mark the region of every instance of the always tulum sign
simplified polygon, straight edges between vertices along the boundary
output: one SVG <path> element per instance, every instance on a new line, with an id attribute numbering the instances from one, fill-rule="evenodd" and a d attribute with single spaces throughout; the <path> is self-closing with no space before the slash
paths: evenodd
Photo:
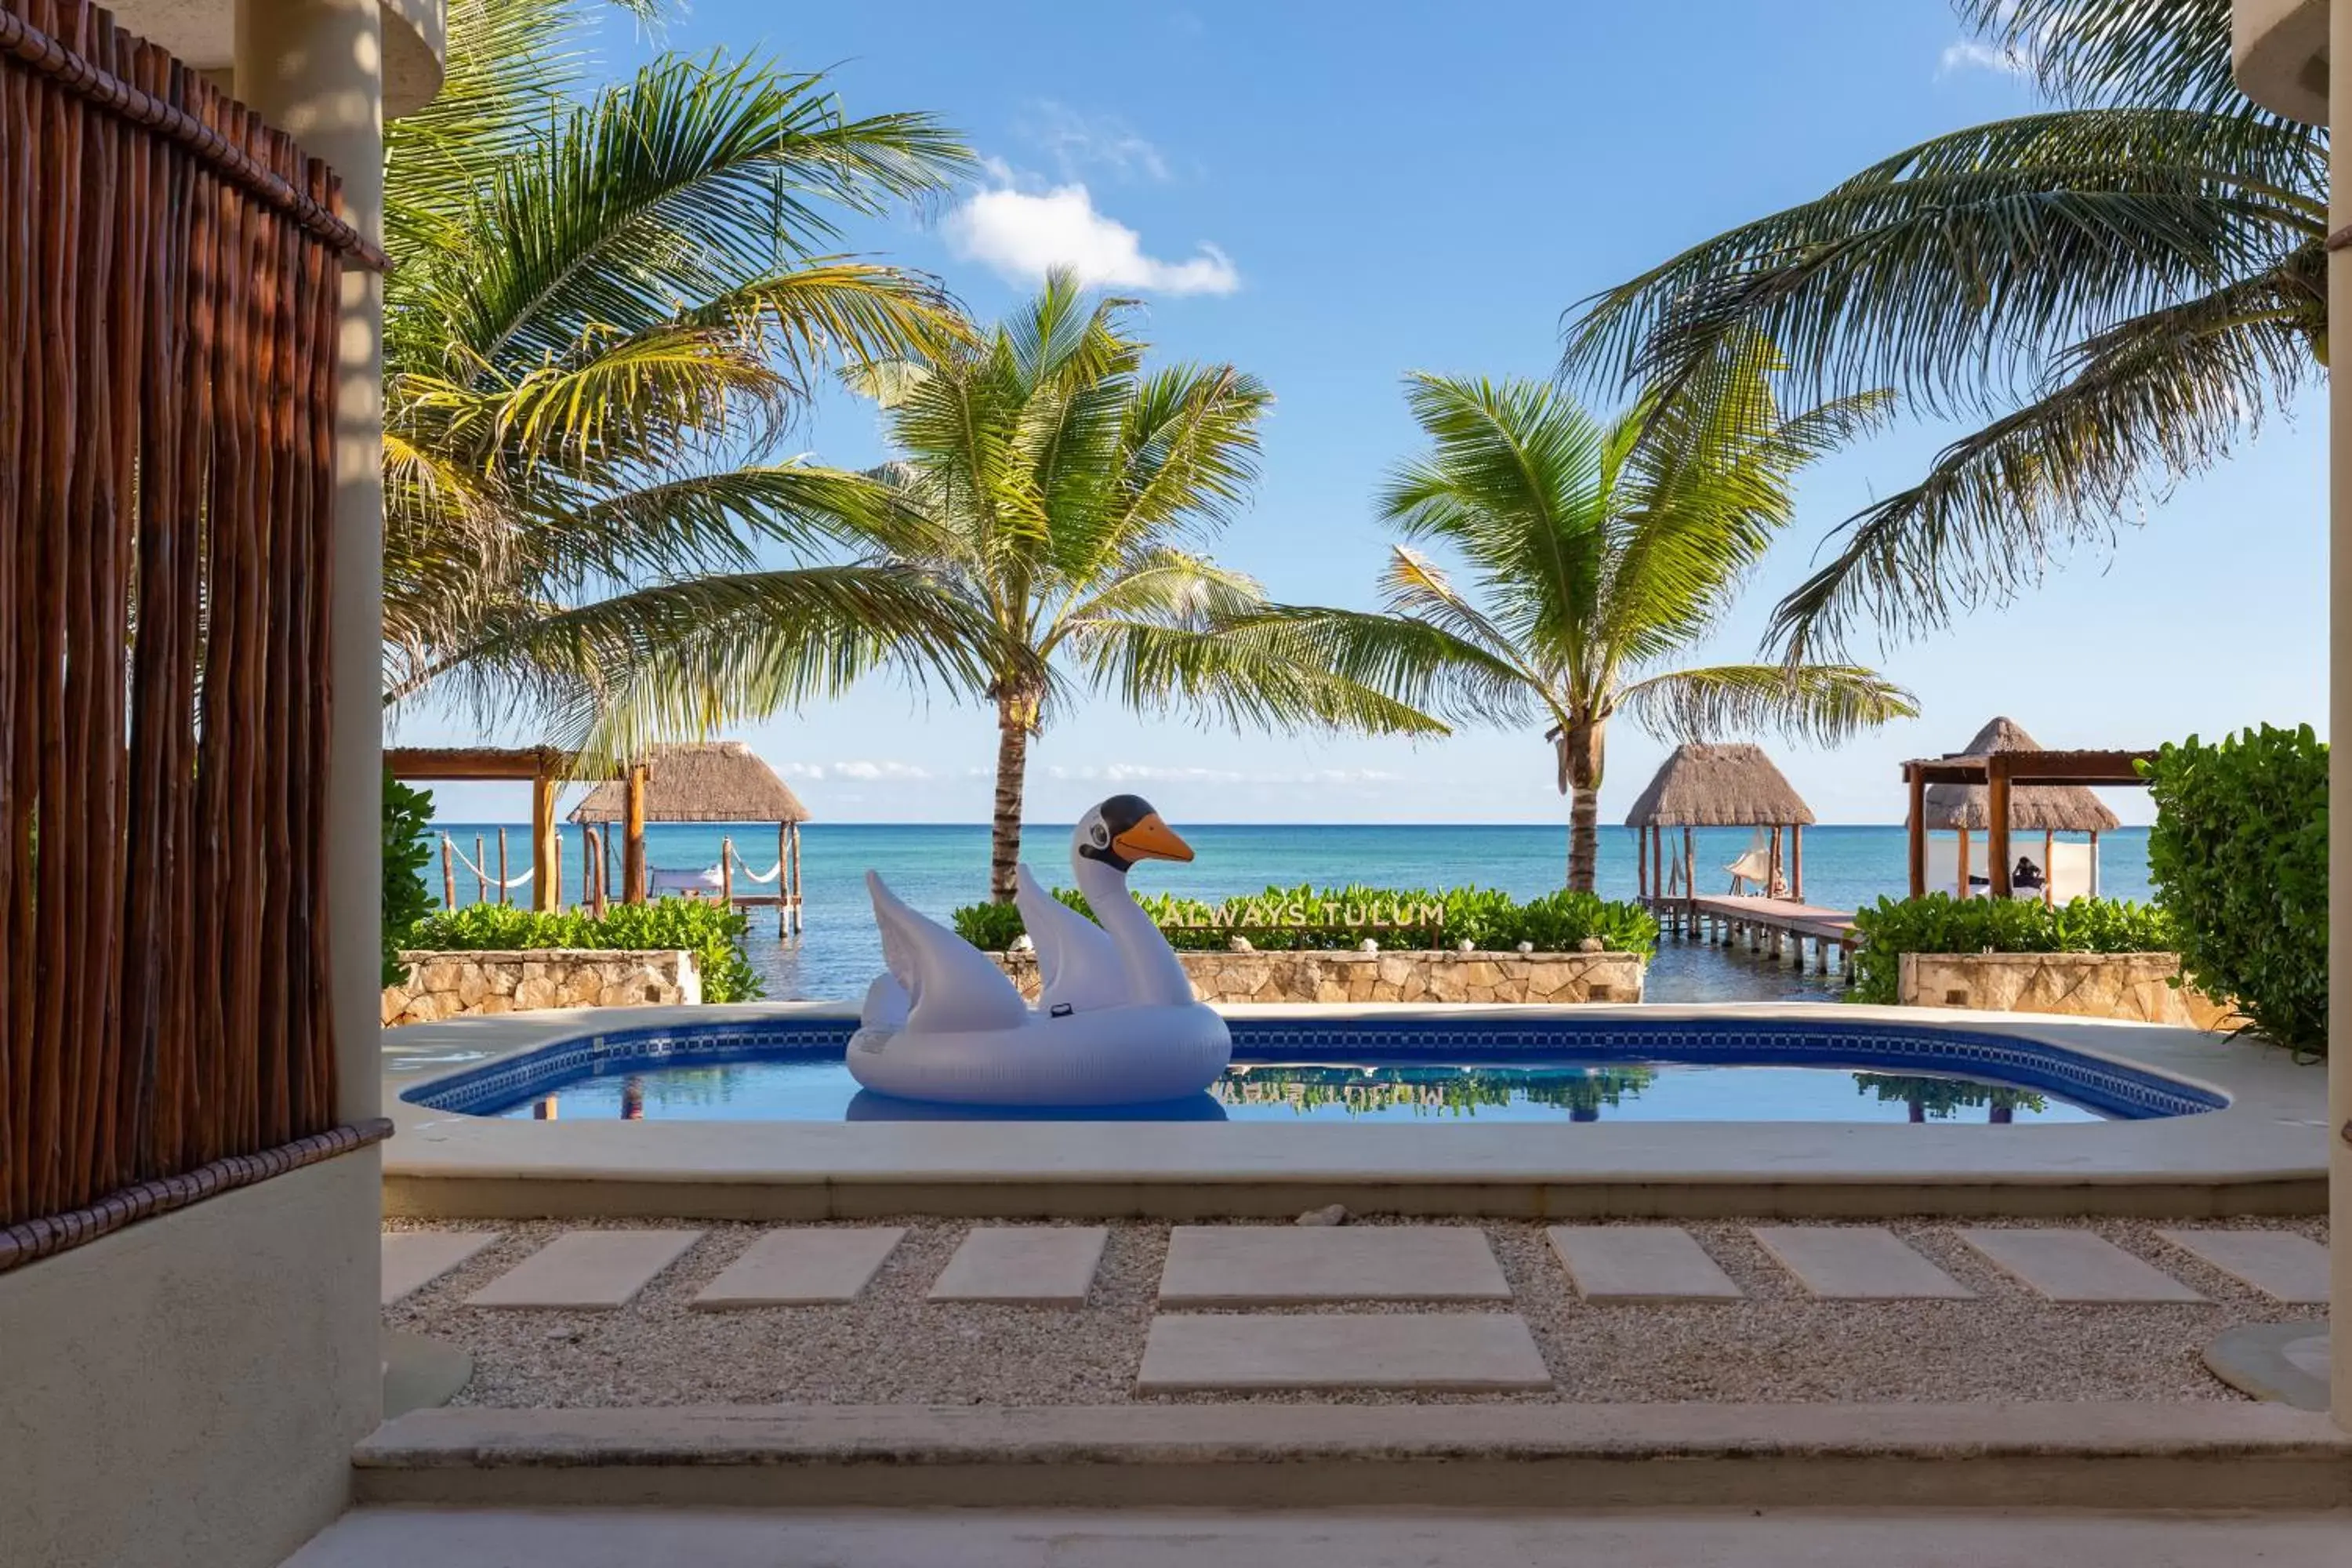
<path id="1" fill-rule="evenodd" d="M 1441 902 L 1407 903 L 1402 900 L 1374 900 L 1365 903 L 1253 900 L 1225 903 L 1213 910 L 1191 912 L 1156 921 L 1164 930 L 1229 930 L 1236 931 L 1289 930 L 1442 930 L 1445 909 Z"/>

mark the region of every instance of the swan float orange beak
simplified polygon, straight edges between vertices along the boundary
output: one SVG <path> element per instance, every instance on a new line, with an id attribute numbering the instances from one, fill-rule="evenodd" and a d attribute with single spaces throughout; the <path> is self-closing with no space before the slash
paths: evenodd
<path id="1" fill-rule="evenodd" d="M 1184 862 L 1194 860 L 1194 852 L 1187 843 L 1172 830 L 1156 812 L 1150 812 L 1111 840 L 1111 847 L 1122 858 L 1132 861 L 1149 858 Z"/>

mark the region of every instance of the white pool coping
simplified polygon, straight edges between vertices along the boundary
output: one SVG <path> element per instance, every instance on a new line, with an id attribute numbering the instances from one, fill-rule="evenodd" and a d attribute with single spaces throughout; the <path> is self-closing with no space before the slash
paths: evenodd
<path id="1" fill-rule="evenodd" d="M 384 1151 L 385 1213 L 406 1216 L 814 1219 L 916 1213 L 1003 1217 L 1291 1215 L 1331 1202 L 1373 1213 L 1594 1217 L 1782 1216 L 2316 1214 L 2326 1212 L 2326 1069 L 2272 1046 L 2179 1028 L 2042 1016 L 1806 1003 L 1528 1006 L 1234 1006 L 1221 1010 L 1238 1017 L 1507 1014 L 1661 1020 L 1797 1019 L 1948 1026 L 2104 1058 L 2210 1089 L 2230 1101 L 2210 1113 L 2142 1121 L 2014 1125 L 1777 1122 L 1425 1123 L 537 1121 L 481 1117 L 423 1108 L 401 1096 L 442 1076 L 583 1035 L 675 1024 L 846 1016 L 843 1004 L 789 1003 L 521 1013 L 409 1026 L 384 1032 L 384 1105 L 397 1131 Z"/>

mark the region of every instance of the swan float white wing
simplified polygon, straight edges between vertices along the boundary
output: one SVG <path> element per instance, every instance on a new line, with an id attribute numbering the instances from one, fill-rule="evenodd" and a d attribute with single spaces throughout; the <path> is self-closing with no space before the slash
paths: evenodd
<path id="1" fill-rule="evenodd" d="M 950 931 L 912 910 L 892 893 L 877 875 L 869 871 L 866 879 L 883 943 L 886 966 L 908 995 L 909 1006 L 904 1027 L 908 1034 L 936 1034 L 1022 1028 L 1035 1017 L 1011 981 L 991 960 Z M 869 1007 L 878 1000 L 869 994 Z"/>
<path id="2" fill-rule="evenodd" d="M 1082 1012 L 1121 1005 L 1131 1000 L 1124 984 L 1118 946 L 1104 930 L 1059 900 L 1039 883 L 1024 862 L 1017 868 L 1015 900 L 1037 954 L 1042 985 L 1039 1007 L 1050 1015 L 1058 1007 Z"/>

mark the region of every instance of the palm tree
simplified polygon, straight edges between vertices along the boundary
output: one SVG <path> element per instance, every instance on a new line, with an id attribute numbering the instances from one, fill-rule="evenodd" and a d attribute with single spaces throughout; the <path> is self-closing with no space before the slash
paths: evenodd
<path id="1" fill-rule="evenodd" d="M 2231 79 L 2231 0 L 1956 0 L 1963 19 L 2035 75 L 2056 109 L 1944 135 L 1871 165 L 1815 200 L 1737 227 L 1585 302 L 1568 331 L 1564 370 L 1604 382 L 1671 385 L 1730 336 L 1757 331 L 1779 342 L 1814 396 L 1893 384 L 1929 413 L 1984 423 L 1943 449 L 1924 479 L 1851 518 L 1826 563 L 1777 607 L 1772 636 L 1794 659 L 1815 645 L 1831 650 L 1864 621 L 1891 636 L 1933 626 L 2036 583 L 2045 562 L 2072 544 L 2108 538 L 2168 481 L 2210 466 L 2326 364 L 2326 131 L 2285 120 L 2247 100 Z"/>
<path id="2" fill-rule="evenodd" d="M 386 231 L 397 266 L 385 280 L 385 633 L 388 702 L 432 693 L 471 702 L 493 721 L 521 710 L 558 736 L 626 752 L 646 739 L 837 690 L 911 642 L 940 647 L 962 629 L 955 606 L 904 563 L 841 557 L 834 547 L 849 518 L 861 539 L 896 538 L 915 526 L 872 481 L 779 453 L 814 377 L 827 363 L 904 354 L 958 329 L 958 319 L 929 281 L 873 262 L 826 255 L 839 214 L 869 213 L 938 191 L 968 158 L 951 135 L 920 113 L 845 117 L 822 75 L 787 72 L 769 61 L 665 57 L 616 84 L 584 91 L 578 44 L 592 8 L 581 0 L 457 0 L 449 6 L 447 81 L 433 104 L 387 128 Z"/>
<path id="3" fill-rule="evenodd" d="M 1378 732 L 1441 733 L 1444 726 L 1367 683 L 1333 674 L 1308 637 L 1276 620 L 1260 585 L 1199 552 L 1243 507 L 1255 478 L 1259 421 L 1272 399 L 1265 385 L 1230 365 L 1144 365 L 1145 344 L 1129 330 L 1129 300 L 1088 298 L 1064 274 L 994 330 L 937 339 L 928 353 L 866 369 L 855 380 L 880 402 L 898 457 L 878 477 L 929 537 L 885 541 L 894 559 L 929 574 L 973 629 L 954 649 L 998 719 L 990 894 L 1000 902 L 1013 898 L 1029 744 L 1079 687 L 1145 711 L 1181 710 L 1237 726 L 1279 730 L 1315 724 Z"/>
<path id="4" fill-rule="evenodd" d="M 1908 695 L 1871 670 L 1846 664 L 1671 665 L 1716 626 L 1744 579 L 1792 517 L 1791 479 L 1805 464 L 1874 425 L 1886 407 L 1883 395 L 1863 395 L 1783 417 L 1772 395 L 1770 351 L 1752 342 L 1707 367 L 1675 395 L 1647 394 L 1613 422 L 1598 422 L 1553 385 L 1415 374 L 1407 381 L 1408 404 L 1433 447 L 1396 472 L 1379 499 L 1382 518 L 1412 541 L 1444 544 L 1469 568 L 1476 586 L 1465 593 L 1438 563 L 1408 545 L 1396 546 L 1383 581 L 1388 612 L 1292 611 L 1290 622 L 1321 637 L 1334 668 L 1440 710 L 1507 724 L 1541 721 L 1556 746 L 1559 787 L 1571 799 L 1568 886 L 1591 891 L 1596 876 L 1598 803 L 1609 723 L 1621 713 L 1664 739 L 1705 740 L 1766 728 L 1826 743 L 1915 711 Z"/>

